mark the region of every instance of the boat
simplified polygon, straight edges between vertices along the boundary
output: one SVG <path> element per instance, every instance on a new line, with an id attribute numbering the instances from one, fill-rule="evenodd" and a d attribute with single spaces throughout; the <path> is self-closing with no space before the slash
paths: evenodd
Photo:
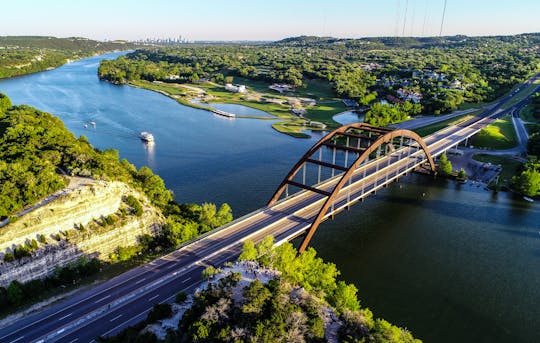
<path id="1" fill-rule="evenodd" d="M 526 196 L 523 196 L 523 198 L 524 200 L 532 203 L 533 202 L 535 201 L 531 198 Z"/>
<path id="2" fill-rule="evenodd" d="M 141 132 L 139 136 L 140 139 L 146 142 L 154 142 L 154 137 L 151 133 L 147 132 Z"/>

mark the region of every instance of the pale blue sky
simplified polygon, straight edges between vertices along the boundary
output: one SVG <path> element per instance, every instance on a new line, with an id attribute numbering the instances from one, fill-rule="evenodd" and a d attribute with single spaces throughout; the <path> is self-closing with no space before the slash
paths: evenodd
<path id="1" fill-rule="evenodd" d="M 0 21 L 0 35 L 49 35 L 61 37 L 79 36 L 97 39 L 136 39 L 152 37 L 177 37 L 181 35 L 191 40 L 274 40 L 297 35 L 313 35 L 356 38 L 370 36 L 431 36 L 439 34 L 443 9 L 444 0 L 229 0 L 2 0 L 2 13 Z M 447 0 L 447 10 L 442 35 L 466 34 L 471 35 L 488 35 L 540 32 L 540 0 Z"/>

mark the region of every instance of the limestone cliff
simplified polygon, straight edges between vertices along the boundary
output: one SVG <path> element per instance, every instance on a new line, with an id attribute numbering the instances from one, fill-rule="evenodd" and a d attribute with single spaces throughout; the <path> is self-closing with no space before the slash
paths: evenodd
<path id="1" fill-rule="evenodd" d="M 82 256 L 96 257 L 106 261 L 117 246 L 127 246 L 136 244 L 140 235 L 157 233 L 165 220 L 160 211 L 151 205 L 145 196 L 124 183 L 88 180 L 64 191 L 53 201 L 22 216 L 16 221 L 0 229 L 0 286 L 6 286 L 13 280 L 24 282 L 49 275 L 55 268 L 77 260 Z M 25 257 L 8 262 L 4 261 L 5 253 L 12 253 L 16 247 L 27 244 L 33 240 L 39 241 L 37 249 L 33 251 L 31 256 Z M 129 208 L 123 200 L 131 194 L 139 200 L 143 208 L 143 213 L 140 217 L 130 214 Z M 108 216 L 115 218 L 114 224 L 106 224 L 104 220 Z"/>

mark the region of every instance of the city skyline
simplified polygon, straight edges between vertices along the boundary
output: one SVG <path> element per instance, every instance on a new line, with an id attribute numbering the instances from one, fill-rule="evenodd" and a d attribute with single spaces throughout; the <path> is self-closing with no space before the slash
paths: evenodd
<path id="1" fill-rule="evenodd" d="M 540 10 L 540 3 L 530 0 L 516 2 L 479 0 L 474 2 L 462 0 L 448 0 L 443 22 L 444 0 L 389 0 L 377 2 L 360 1 L 352 3 L 342 0 L 332 2 L 299 0 L 292 3 L 281 0 L 262 4 L 242 0 L 229 3 L 217 0 L 211 0 L 195 3 L 186 3 L 182 1 L 161 0 L 153 1 L 151 9 L 148 9 L 148 2 L 120 0 L 104 3 L 100 6 L 93 2 L 85 0 L 76 2 L 63 0 L 51 1 L 22 0 L 4 4 L 5 13 L 25 14 L 21 16 L 16 15 L 3 19 L 1 35 L 40 35 L 62 37 L 78 36 L 101 40 L 163 38 L 176 38 L 180 36 L 191 41 L 203 40 L 224 41 L 260 40 L 267 41 L 302 35 L 329 36 L 343 38 L 353 38 L 377 36 L 430 36 L 462 34 L 472 36 L 514 34 L 540 31 L 540 24 L 533 15 Z"/>

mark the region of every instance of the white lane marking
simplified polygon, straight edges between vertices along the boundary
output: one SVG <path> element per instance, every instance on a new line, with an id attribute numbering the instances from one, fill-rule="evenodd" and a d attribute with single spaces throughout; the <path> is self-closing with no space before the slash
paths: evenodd
<path id="1" fill-rule="evenodd" d="M 110 297 L 111 296 L 110 294 L 94 302 L 96 305 L 99 301 L 100 302 Z"/>
<path id="2" fill-rule="evenodd" d="M 181 282 L 184 283 L 185 283 L 191 279 L 191 277 L 190 277 L 186 278 L 186 279 Z"/>
<path id="3" fill-rule="evenodd" d="M 165 269 L 171 269 L 177 266 L 175 265 L 177 264 L 172 263 L 174 264 L 172 264 Z"/>
<path id="4" fill-rule="evenodd" d="M 117 326 L 102 335 L 105 336 L 105 337 L 119 328 L 132 321 L 136 318 L 140 317 L 144 315 L 150 311 L 150 309 L 148 309 L 131 318 L 123 322 Z M 188 289 L 198 284 L 200 282 L 198 281 L 186 286 L 182 289 L 179 291 L 183 291 Z M 163 301 L 165 303 L 170 301 L 176 297 L 176 293 Z M 90 343 L 96 343 L 95 341 L 91 341 Z"/>
<path id="5" fill-rule="evenodd" d="M 123 326 L 127 323 L 132 321 L 134 319 L 146 314 L 146 313 L 150 311 L 150 309 L 147 309 L 141 313 L 125 321 L 120 324 L 102 335 L 106 337 L 106 336 L 115 331 L 119 328 Z M 89 343 L 95 343 L 95 341 L 93 341 Z"/>
<path id="6" fill-rule="evenodd" d="M 110 320 L 110 322 L 112 322 L 120 318 L 121 316 L 122 318 L 122 314 L 119 315 Z"/>
<path id="7" fill-rule="evenodd" d="M 135 284 L 138 284 L 145 281 L 146 279 L 147 278 L 143 278 L 135 282 Z"/>
<path id="8" fill-rule="evenodd" d="M 58 321 L 60 321 L 72 315 L 74 313 L 70 313 L 58 319 Z"/>
<path id="9" fill-rule="evenodd" d="M 11 342 L 12 343 L 16 342 L 24 338 L 24 336 L 22 336 L 16 339 Z"/>
<path id="10" fill-rule="evenodd" d="M 155 296 L 148 299 L 149 303 L 150 302 L 160 296 L 159 295 L 158 293 L 156 296 L 155 294 Z"/>
<path id="11" fill-rule="evenodd" d="M 72 340 L 68 343 L 72 343 L 78 341 L 78 338 L 76 338 Z"/>

